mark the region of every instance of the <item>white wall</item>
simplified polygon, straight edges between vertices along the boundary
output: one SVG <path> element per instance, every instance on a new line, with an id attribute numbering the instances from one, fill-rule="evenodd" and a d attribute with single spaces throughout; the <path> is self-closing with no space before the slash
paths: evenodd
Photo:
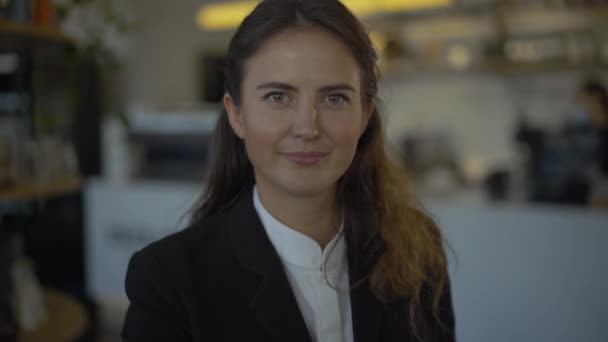
<path id="1" fill-rule="evenodd" d="M 383 82 L 381 94 L 385 107 L 387 134 L 391 140 L 396 141 L 408 132 L 435 131 L 448 131 L 455 144 L 454 148 L 459 155 L 479 156 L 492 164 L 506 162 L 509 158 L 509 139 L 507 132 L 513 124 L 512 106 L 503 82 L 495 76 L 484 74 L 470 75 L 414 75 L 406 79 L 390 80 Z"/>
<path id="2" fill-rule="evenodd" d="M 136 17 L 138 27 L 133 34 L 132 56 L 126 66 L 126 77 L 128 81 L 129 103 L 151 107 L 166 106 L 172 107 L 195 104 L 198 100 L 198 86 L 199 82 L 198 67 L 198 61 L 203 51 L 222 51 L 227 48 L 230 37 L 230 33 L 209 33 L 201 31 L 196 25 L 195 21 L 197 10 L 205 3 L 211 1 L 199 0 L 184 0 L 167 2 L 162 0 L 131 0 L 131 7 Z"/>
<path id="3" fill-rule="evenodd" d="M 408 133 L 426 131 L 447 131 L 453 140 L 454 148 L 463 162 L 470 159 L 483 161 L 486 168 L 508 165 L 513 161 L 513 144 L 514 126 L 518 115 L 522 110 L 529 119 L 531 123 L 550 130 L 557 128 L 572 111 L 576 88 L 584 74 L 576 71 L 570 72 L 535 73 L 502 76 L 490 73 L 415 73 L 397 78 L 388 78 L 382 82 L 380 95 L 384 103 L 387 120 L 387 135 L 391 141 L 397 141 Z"/>

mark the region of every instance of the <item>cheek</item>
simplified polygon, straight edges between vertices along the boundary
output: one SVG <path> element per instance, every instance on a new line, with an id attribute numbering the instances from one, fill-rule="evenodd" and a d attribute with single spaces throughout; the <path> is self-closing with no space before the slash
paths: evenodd
<path id="1" fill-rule="evenodd" d="M 335 143 L 341 147 L 346 148 L 354 148 L 357 144 L 361 134 L 363 127 L 361 116 L 357 115 L 349 115 L 347 114 L 333 117 L 330 117 L 326 120 L 325 125 L 330 136 Z"/>
<path id="2" fill-rule="evenodd" d="M 284 120 L 279 117 L 275 117 L 255 107 L 243 114 L 243 119 L 244 139 L 250 158 L 254 159 L 264 154 L 272 154 L 288 129 L 285 124 Z"/>

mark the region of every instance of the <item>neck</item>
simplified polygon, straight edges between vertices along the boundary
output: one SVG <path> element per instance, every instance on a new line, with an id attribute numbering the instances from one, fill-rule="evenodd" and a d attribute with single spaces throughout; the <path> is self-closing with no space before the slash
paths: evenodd
<path id="1" fill-rule="evenodd" d="M 315 240 L 323 250 L 335 235 L 338 229 L 334 224 L 335 220 L 334 209 L 334 190 L 312 195 L 295 195 L 276 190 L 271 186 L 266 186 L 257 182 L 256 187 L 261 202 L 266 210 L 274 217 L 287 226 Z"/>

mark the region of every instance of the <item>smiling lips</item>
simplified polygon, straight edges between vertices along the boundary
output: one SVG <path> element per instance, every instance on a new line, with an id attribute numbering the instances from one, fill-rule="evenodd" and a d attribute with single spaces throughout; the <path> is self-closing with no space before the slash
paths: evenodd
<path id="1" fill-rule="evenodd" d="M 321 160 L 328 155 L 328 153 L 316 152 L 295 152 L 293 153 L 283 153 L 287 158 L 293 162 L 299 165 L 306 166 L 315 165 Z"/>

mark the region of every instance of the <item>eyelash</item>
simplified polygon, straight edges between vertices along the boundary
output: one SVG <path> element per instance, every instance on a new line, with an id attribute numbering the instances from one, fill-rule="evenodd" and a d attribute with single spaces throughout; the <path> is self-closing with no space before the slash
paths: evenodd
<path id="1" fill-rule="evenodd" d="M 333 94 L 327 95 L 326 100 L 328 102 L 331 104 L 336 104 L 328 100 L 333 97 L 338 97 L 342 102 L 337 103 L 337 104 L 346 103 L 348 104 L 351 103 L 351 100 L 347 95 L 339 93 L 335 93 L 337 94 Z M 271 99 L 275 96 L 280 96 L 284 97 L 288 99 L 288 95 L 287 94 L 283 92 L 274 91 L 264 95 L 263 98 L 264 102 L 269 100 L 274 103 L 283 103 L 281 102 L 274 101 Z"/>
<path id="2" fill-rule="evenodd" d="M 331 94 L 327 96 L 327 100 L 328 99 L 332 97 L 339 97 L 342 101 L 346 103 L 350 103 L 351 101 L 349 97 L 343 94 L 338 93 L 336 94 Z"/>
<path id="3" fill-rule="evenodd" d="M 266 100 L 271 100 L 271 102 L 276 103 L 282 103 L 280 102 L 272 101 L 272 97 L 275 96 L 279 96 L 288 97 L 287 94 L 286 94 L 282 92 L 278 92 L 274 91 L 276 92 L 271 92 L 263 96 L 263 100 L 268 101 Z"/>

